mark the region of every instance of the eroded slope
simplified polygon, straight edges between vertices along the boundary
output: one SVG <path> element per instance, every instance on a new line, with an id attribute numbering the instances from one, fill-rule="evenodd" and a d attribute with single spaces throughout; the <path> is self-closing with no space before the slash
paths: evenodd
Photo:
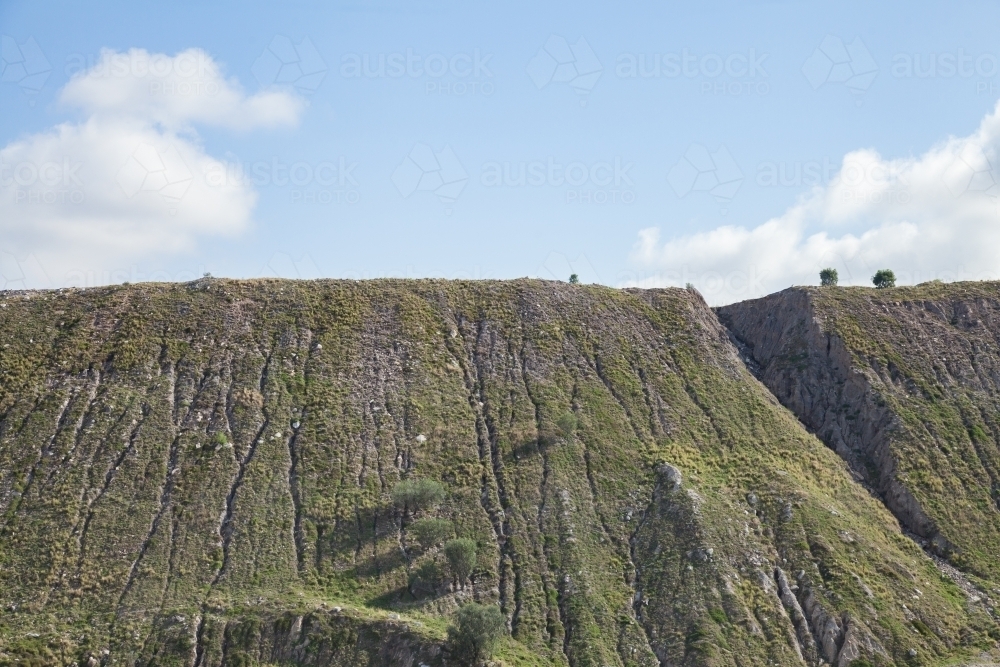
<path id="1" fill-rule="evenodd" d="M 846 459 L 858 476 L 874 488 L 906 527 L 925 541 L 927 547 L 979 579 L 984 596 L 995 595 L 1000 587 L 1000 311 L 1000 283 L 958 283 L 876 290 L 860 288 L 794 288 L 765 298 L 720 308 L 720 317 L 746 345 L 745 353 L 760 366 L 761 379 L 804 423 Z"/>
<path id="2" fill-rule="evenodd" d="M 0 302 L 0 662 L 35 656 L 39 663 L 94 659 L 107 664 L 457 664 L 442 642 L 446 619 L 460 603 L 472 599 L 500 605 L 512 635 L 499 654 L 509 664 L 634 665 L 755 665 L 816 663 L 929 664 L 989 649 L 996 625 L 901 534 L 889 513 L 851 478 L 843 462 L 802 428 L 746 370 L 719 323 L 697 294 L 686 290 L 626 291 L 541 282 L 343 281 L 202 281 L 183 285 L 148 285 L 78 291 L 4 293 Z M 453 521 L 455 535 L 476 541 L 479 562 L 467 586 L 448 574 L 439 547 L 420 548 L 411 532 L 414 516 L 391 502 L 392 489 L 403 479 L 438 479 L 447 486 L 446 502 L 423 513 Z"/>

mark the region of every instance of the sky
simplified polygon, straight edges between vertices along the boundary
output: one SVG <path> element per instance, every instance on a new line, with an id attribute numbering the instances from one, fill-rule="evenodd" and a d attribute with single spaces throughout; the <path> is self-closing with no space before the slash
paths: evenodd
<path id="1" fill-rule="evenodd" d="M 0 289 L 76 286 L 155 280 L 183 281 L 202 276 L 368 279 L 377 277 L 503 279 L 527 276 L 629 287 L 696 286 L 712 305 L 763 295 L 796 284 L 817 284 L 820 268 L 837 268 L 841 284 L 868 284 L 876 269 L 892 268 L 900 284 L 1000 277 L 1000 45 L 998 4 L 794 2 L 451 3 L 435 1 L 90 3 L 0 1 Z"/>

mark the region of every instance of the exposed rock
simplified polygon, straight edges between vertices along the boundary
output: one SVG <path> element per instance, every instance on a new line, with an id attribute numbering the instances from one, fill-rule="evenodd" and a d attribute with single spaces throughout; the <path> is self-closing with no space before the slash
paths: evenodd
<path id="1" fill-rule="evenodd" d="M 0 623 L 0 661 L 29 663 L 52 646 L 77 660 L 95 646 L 110 646 L 113 664 L 290 664 L 347 667 L 454 665 L 441 631 L 457 607 L 472 602 L 498 606 L 511 635 L 503 650 L 545 664 L 707 667 L 795 667 L 820 656 L 830 664 L 872 651 L 869 638 L 894 648 L 886 663 L 906 660 L 893 629 L 922 618 L 941 641 L 914 634 L 912 645 L 942 664 L 989 636 L 982 603 L 956 609 L 953 592 L 836 459 L 750 375 L 728 333 L 697 293 L 689 290 L 618 290 L 535 281 L 233 281 L 213 278 L 185 285 L 148 284 L 63 292 L 5 293 L 0 328 L 0 472 L 0 608 L 15 608 Z M 438 518 L 446 535 L 475 542 L 477 564 L 469 579 L 458 583 L 439 544 L 419 544 L 415 522 Z M 857 624 L 869 600 L 848 573 L 865 572 L 881 623 Z M 406 479 L 439 501 L 395 503 L 396 486 Z M 837 427 L 868 432 L 845 417 Z"/>
<path id="2" fill-rule="evenodd" d="M 830 290 L 794 288 L 760 299 L 719 308 L 719 316 L 748 355 L 759 365 L 761 381 L 811 430 L 847 461 L 856 477 L 872 488 L 907 529 L 918 536 L 934 554 L 949 557 L 964 549 L 976 553 L 1000 552 L 1000 512 L 968 514 L 975 531 L 955 527 L 941 509 L 953 505 L 956 488 L 947 481 L 954 480 L 965 492 L 983 496 L 960 506 L 971 509 L 990 502 L 990 485 L 1000 489 L 1000 448 L 992 421 L 999 415 L 992 397 L 1000 391 L 1000 353 L 989 327 L 1000 329 L 1000 284 L 985 283 L 896 289 L 892 295 L 856 288 Z M 926 466 L 933 459 L 933 469 L 918 474 L 940 475 L 947 484 L 916 484 L 913 472 Z M 1000 575 L 1000 562 L 969 562 L 981 576 Z M 946 455 L 955 447 L 967 452 L 960 457 Z M 977 407 L 969 414 L 967 400 Z M 959 426 L 958 432 L 942 430 Z"/>
<path id="3" fill-rule="evenodd" d="M 681 488 L 682 482 L 682 475 L 679 469 L 669 464 L 664 463 L 657 467 L 657 471 L 664 479 L 668 486 L 669 490 L 675 491 Z"/>

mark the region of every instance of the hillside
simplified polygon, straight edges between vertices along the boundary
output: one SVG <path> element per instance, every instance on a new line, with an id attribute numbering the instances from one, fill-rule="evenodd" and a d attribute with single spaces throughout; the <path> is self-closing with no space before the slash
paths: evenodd
<path id="1" fill-rule="evenodd" d="M 755 364 L 764 383 L 813 431 L 849 463 L 856 476 L 876 492 L 901 522 L 929 551 L 949 561 L 970 576 L 989 605 L 1000 601 L 1000 440 L 1000 283 L 931 284 L 885 290 L 793 288 L 775 295 L 718 309 L 721 317 Z"/>
<path id="2" fill-rule="evenodd" d="M 496 656 L 507 665 L 802 665 L 928 665 L 975 659 L 1000 637 L 985 601 L 965 591 L 903 532 L 887 508 L 852 477 L 851 466 L 811 434 L 752 376 L 715 315 L 694 291 L 613 289 L 536 281 L 205 281 L 0 294 L 0 664 L 157 664 L 462 665 L 445 640 L 445 628 L 458 606 L 472 600 L 499 605 L 510 629 Z M 942 551 L 973 575 L 993 576 L 991 517 L 976 495 L 940 514 L 918 484 L 909 492 L 951 546 Z M 452 536 L 476 542 L 476 564 L 467 582 L 457 575 L 439 544 Z M 399 504 L 401 483 L 439 481 L 446 493 L 441 501 Z M 926 388 L 942 406 L 960 391 L 937 376 Z M 908 334 L 902 326 L 870 343 L 887 355 Z M 436 518 L 447 534 L 421 546 L 418 526 Z M 881 410 L 896 410 L 893 395 L 879 393 Z M 854 341 L 871 340 L 858 315 Z M 956 342 L 968 335 L 948 318 Z M 858 364 L 846 346 L 845 369 Z"/>

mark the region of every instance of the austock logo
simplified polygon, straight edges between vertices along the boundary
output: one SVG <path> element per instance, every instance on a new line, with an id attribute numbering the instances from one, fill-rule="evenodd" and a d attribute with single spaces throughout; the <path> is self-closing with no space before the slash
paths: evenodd
<path id="1" fill-rule="evenodd" d="M 448 205 L 447 213 L 451 212 L 451 207 L 460 195 L 468 180 L 468 175 L 452 148 L 446 144 L 441 151 L 436 152 L 427 144 L 417 143 L 392 174 L 392 181 L 399 192 L 405 199 L 419 191 L 430 192 L 437 196 L 442 203 Z"/>
<path id="2" fill-rule="evenodd" d="M 160 151 L 148 144 L 143 143 L 138 145 L 116 174 L 116 182 L 128 199 L 132 199 L 141 193 L 156 193 L 166 201 L 175 203 L 181 201 L 195 178 L 181 157 L 175 146 L 171 145 Z"/>
<path id="3" fill-rule="evenodd" d="M 856 98 L 856 105 L 862 105 L 862 96 L 874 82 L 879 70 L 877 65 L 864 43 L 857 37 L 847 45 L 837 36 L 827 35 L 806 61 L 801 70 L 814 90 L 826 84 L 844 84 Z"/>
<path id="4" fill-rule="evenodd" d="M 327 66 L 310 39 L 306 36 L 297 45 L 287 36 L 277 34 L 252 65 L 251 70 L 261 86 L 288 85 L 305 94 L 313 94 L 319 87 L 327 74 Z"/>
<path id="5" fill-rule="evenodd" d="M 711 152 L 702 144 L 692 144 L 681 159 L 672 167 L 668 174 L 667 180 L 678 197 L 684 197 L 693 192 L 704 192 L 709 194 L 722 206 L 721 213 L 726 214 L 728 205 L 736 195 L 744 179 L 743 173 L 725 146 L 721 145 L 716 151 Z"/>
<path id="6" fill-rule="evenodd" d="M 527 66 L 527 72 L 537 88 L 541 89 L 552 83 L 566 83 L 580 95 L 587 95 L 595 86 L 603 71 L 602 65 L 585 39 L 581 37 L 571 46 L 564 37 L 552 34 Z M 581 104 L 586 104 L 586 100 L 581 100 Z"/>
<path id="7" fill-rule="evenodd" d="M 12 37 L 3 34 L 0 38 L 0 82 L 17 84 L 26 94 L 37 94 L 43 87 L 51 72 L 52 67 L 34 38 L 30 37 L 24 42 L 20 44 Z"/>

